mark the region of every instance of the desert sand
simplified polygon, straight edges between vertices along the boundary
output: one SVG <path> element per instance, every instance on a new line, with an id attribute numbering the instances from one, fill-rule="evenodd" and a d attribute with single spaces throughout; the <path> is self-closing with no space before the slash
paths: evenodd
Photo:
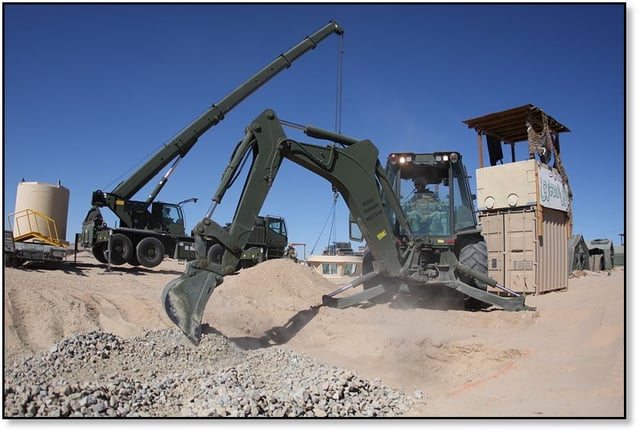
<path id="1" fill-rule="evenodd" d="M 609 272 L 583 272 L 570 278 L 568 290 L 527 297 L 526 303 L 536 311 L 507 312 L 497 309 L 476 312 L 409 306 L 401 302 L 353 307 L 341 310 L 321 306 L 321 297 L 342 284 L 324 278 L 305 265 L 278 258 L 228 276 L 213 293 L 202 320 L 205 332 L 219 332 L 241 347 L 250 349 L 279 344 L 333 365 L 352 370 L 365 377 L 399 389 L 423 401 L 408 416 L 416 417 L 617 418 L 627 416 L 625 346 L 625 275 L 623 267 Z M 165 285 L 182 273 L 185 264 L 170 259 L 153 269 L 114 267 L 109 271 L 85 251 L 58 268 L 4 268 L 4 359 L 45 350 L 66 337 L 99 329 L 125 338 L 174 326 L 165 314 L 159 298 Z"/>

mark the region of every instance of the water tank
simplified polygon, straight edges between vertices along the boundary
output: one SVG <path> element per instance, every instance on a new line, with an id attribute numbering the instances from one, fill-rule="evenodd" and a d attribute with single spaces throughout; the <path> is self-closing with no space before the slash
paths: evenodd
<path id="1" fill-rule="evenodd" d="M 27 182 L 23 181 L 18 184 L 16 197 L 13 232 L 15 237 L 31 232 L 37 232 L 47 237 L 62 241 L 66 240 L 67 223 L 69 199 L 69 190 L 59 184 L 50 184 L 39 182 Z M 35 212 L 43 215 L 55 221 L 56 234 L 52 223 L 48 219 L 38 216 Z"/>

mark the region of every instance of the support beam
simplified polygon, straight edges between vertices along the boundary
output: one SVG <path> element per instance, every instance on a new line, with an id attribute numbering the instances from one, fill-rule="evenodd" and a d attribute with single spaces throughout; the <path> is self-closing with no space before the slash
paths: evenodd
<path id="1" fill-rule="evenodd" d="M 479 168 L 483 168 L 484 167 L 483 162 L 483 142 L 482 137 L 483 135 L 481 131 L 477 131 L 477 136 L 478 152 Z"/>

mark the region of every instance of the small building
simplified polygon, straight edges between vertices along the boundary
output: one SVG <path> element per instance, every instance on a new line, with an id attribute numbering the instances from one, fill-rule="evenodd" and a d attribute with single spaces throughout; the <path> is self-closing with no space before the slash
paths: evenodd
<path id="1" fill-rule="evenodd" d="M 625 257 L 624 244 L 622 245 L 618 245 L 614 246 L 614 266 L 624 266 L 625 264 Z"/>
<path id="2" fill-rule="evenodd" d="M 613 242 L 608 239 L 595 239 L 595 240 L 586 241 L 589 248 L 590 262 L 590 269 L 594 271 L 601 271 L 613 269 L 614 263 L 614 253 Z"/>
<path id="3" fill-rule="evenodd" d="M 589 248 L 582 235 L 580 234 L 574 234 L 569 238 L 568 245 L 568 270 L 570 274 L 576 271 L 590 270 L 590 263 Z"/>
<path id="4" fill-rule="evenodd" d="M 311 255 L 306 259 L 306 263 L 323 276 L 327 278 L 355 278 L 362 275 L 362 254 L 355 254 L 349 242 L 336 242 L 326 248 L 322 255 Z"/>
<path id="5" fill-rule="evenodd" d="M 567 288 L 571 262 L 567 260 L 568 242 L 572 230 L 571 201 L 572 196 L 567 176 L 560 159 L 559 134 L 570 130 L 535 106 L 530 104 L 464 121 L 469 128 L 476 129 L 480 167 L 476 170 L 478 214 L 483 236 L 487 243 L 489 277 L 514 290 L 528 294 L 538 294 Z M 528 159 L 516 162 L 514 145 L 519 142 L 527 143 Z M 485 167 L 483 161 L 483 137 L 486 138 L 490 166 Z M 504 162 L 503 144 L 511 147 L 511 162 Z"/>

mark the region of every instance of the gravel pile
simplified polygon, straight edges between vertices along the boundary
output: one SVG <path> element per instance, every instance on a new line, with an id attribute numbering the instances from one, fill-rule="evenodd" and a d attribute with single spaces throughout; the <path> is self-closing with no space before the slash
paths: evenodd
<path id="1" fill-rule="evenodd" d="M 140 337 L 124 340 L 114 335 L 98 331 L 75 336 L 62 341 L 47 351 L 32 356 L 16 358 L 4 367 L 4 417 L 313 417 L 379 417 L 400 416 L 409 410 L 412 399 L 397 391 L 358 376 L 353 372 L 322 364 L 316 360 L 278 346 L 248 351 L 242 350 L 220 334 L 205 334 L 199 346 L 190 345 L 177 328 L 147 333 Z"/>

